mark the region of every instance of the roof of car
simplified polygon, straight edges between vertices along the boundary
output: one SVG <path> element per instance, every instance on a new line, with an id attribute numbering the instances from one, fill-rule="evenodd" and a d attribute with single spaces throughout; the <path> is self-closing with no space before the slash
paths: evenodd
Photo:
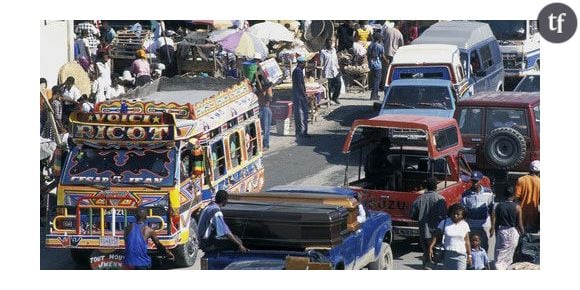
<path id="1" fill-rule="evenodd" d="M 399 79 L 392 81 L 390 87 L 399 85 L 402 86 L 446 86 L 450 85 L 451 81 L 447 80 L 438 79 L 416 78 L 413 78 L 409 79 Z"/>
<path id="2" fill-rule="evenodd" d="M 453 55 L 458 49 L 456 45 L 442 44 L 414 44 L 412 45 L 403 46 L 398 49 L 393 59 L 393 64 L 418 64 L 441 63 L 452 63 L 453 59 Z"/>
<path id="3" fill-rule="evenodd" d="M 509 107 L 527 107 L 535 104 L 540 102 L 540 92 L 483 92 L 475 95 L 469 98 L 460 100 L 459 102 L 459 106 L 486 106 Z"/>
<path id="4" fill-rule="evenodd" d="M 423 34 L 412 42 L 412 44 L 446 44 L 455 45 L 461 49 L 467 49 L 481 41 L 490 38 L 494 38 L 493 33 L 487 23 L 468 21 L 445 21 L 436 23 L 423 32 Z"/>
<path id="5" fill-rule="evenodd" d="M 428 131 L 432 131 L 443 128 L 448 127 L 451 125 L 455 125 L 456 123 L 454 119 L 438 117 L 428 116 L 406 115 L 382 115 L 369 119 L 359 119 L 354 121 L 353 126 L 368 125 L 372 126 L 375 125 L 381 125 L 380 122 L 392 122 L 394 126 L 404 129 L 420 129 Z"/>

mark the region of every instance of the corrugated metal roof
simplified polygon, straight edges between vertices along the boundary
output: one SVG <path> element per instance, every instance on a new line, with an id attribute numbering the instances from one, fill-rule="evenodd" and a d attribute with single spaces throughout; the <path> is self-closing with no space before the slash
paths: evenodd
<path id="1" fill-rule="evenodd" d="M 490 38 L 495 38 L 488 24 L 479 22 L 467 21 L 447 21 L 436 23 L 423 32 L 423 34 L 412 42 L 412 44 L 448 44 L 455 45 L 461 49 L 467 49 L 481 41 Z"/>

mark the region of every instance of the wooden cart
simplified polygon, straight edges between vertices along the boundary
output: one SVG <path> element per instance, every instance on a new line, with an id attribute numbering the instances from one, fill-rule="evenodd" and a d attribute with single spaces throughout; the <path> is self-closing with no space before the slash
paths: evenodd
<path id="1" fill-rule="evenodd" d="M 112 71 L 113 72 L 121 74 L 126 67 L 130 67 L 132 63 L 136 58 L 136 51 L 142 48 L 145 48 L 146 42 L 152 41 L 152 35 L 150 30 L 143 30 L 139 33 L 129 30 L 122 30 L 117 32 L 117 34 L 111 45 L 112 46 L 110 54 L 111 59 Z"/>
<path id="2" fill-rule="evenodd" d="M 216 57 L 218 52 L 218 46 L 215 44 L 209 44 L 191 43 L 187 41 L 183 41 L 177 44 L 177 51 L 176 55 L 177 67 L 177 72 L 180 76 L 185 73 L 192 73 L 196 74 L 204 72 L 213 77 L 220 77 L 224 76 L 221 63 Z"/>

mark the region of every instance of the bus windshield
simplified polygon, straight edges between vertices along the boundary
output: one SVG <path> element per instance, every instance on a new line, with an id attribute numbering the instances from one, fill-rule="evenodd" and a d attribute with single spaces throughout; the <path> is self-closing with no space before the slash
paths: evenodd
<path id="1" fill-rule="evenodd" d="M 485 21 L 480 21 L 487 23 L 490 27 L 493 33 L 497 40 L 501 41 L 520 40 L 526 40 L 526 20 L 487 20 Z"/>
<path id="2" fill-rule="evenodd" d="M 84 146 L 82 148 L 78 147 L 73 148 L 67 161 L 63 175 L 62 183 L 68 185 L 82 185 L 113 186 L 117 185 L 122 186 L 135 186 L 135 187 L 147 185 L 158 186 L 173 186 L 176 174 L 176 149 L 172 148 L 128 150 L 108 149 L 97 149 Z"/>

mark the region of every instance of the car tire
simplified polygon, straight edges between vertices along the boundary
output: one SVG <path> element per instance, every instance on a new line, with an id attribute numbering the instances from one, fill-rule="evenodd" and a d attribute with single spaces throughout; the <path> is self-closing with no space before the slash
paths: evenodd
<path id="1" fill-rule="evenodd" d="M 515 129 L 507 127 L 500 128 L 497 128 L 491 131 L 485 143 L 485 152 L 487 161 L 496 168 L 501 169 L 510 169 L 519 165 L 525 158 L 527 151 L 526 141 L 524 136 Z"/>
<path id="2" fill-rule="evenodd" d="M 90 257 L 93 251 L 94 250 L 82 249 L 70 249 L 70 255 L 73 261 L 78 265 L 86 266 L 90 264 Z"/>
<path id="3" fill-rule="evenodd" d="M 172 251 L 175 257 L 175 266 L 180 267 L 190 267 L 194 265 L 197 258 L 199 247 L 199 242 L 197 236 L 197 224 L 194 218 L 192 217 L 190 222 L 189 229 L 189 235 L 188 240 L 185 244 L 179 245 Z"/>
<path id="4" fill-rule="evenodd" d="M 392 270 L 393 268 L 393 255 L 392 250 L 389 244 L 385 242 L 383 242 L 381 246 L 381 250 L 379 255 L 376 260 L 368 265 L 368 269 L 371 270 Z"/>

